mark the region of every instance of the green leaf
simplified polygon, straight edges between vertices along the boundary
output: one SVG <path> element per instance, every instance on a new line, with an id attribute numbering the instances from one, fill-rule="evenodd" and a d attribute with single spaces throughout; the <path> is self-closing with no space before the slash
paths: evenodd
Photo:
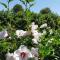
<path id="1" fill-rule="evenodd" d="M 33 0 L 27 0 L 25 1 L 31 2 L 35 1 Z"/>
<path id="2" fill-rule="evenodd" d="M 31 7 L 35 4 L 30 4 L 30 8 Z"/>
<path id="3" fill-rule="evenodd" d="M 9 2 L 12 2 L 14 0 L 9 0 Z"/>
<path id="4" fill-rule="evenodd" d="M 35 1 L 33 0 L 23 0 L 28 3 L 33 2 Z"/>
<path id="5" fill-rule="evenodd" d="M 24 4 L 25 4 L 25 1 L 23 0 L 19 0 Z"/>
<path id="6" fill-rule="evenodd" d="M 34 2 L 34 0 L 21 0 L 19 1 L 28 2 L 26 3 Z"/>
<path id="7" fill-rule="evenodd" d="M 8 6 L 4 3 L 0 2 L 0 4 L 4 6 L 6 9 L 7 7 Z"/>

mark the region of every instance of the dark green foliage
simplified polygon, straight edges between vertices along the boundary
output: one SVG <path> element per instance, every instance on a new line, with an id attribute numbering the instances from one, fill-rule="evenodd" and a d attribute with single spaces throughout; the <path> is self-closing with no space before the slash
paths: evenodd
<path id="1" fill-rule="evenodd" d="M 51 13 L 51 10 L 49 8 L 45 8 L 41 10 L 40 13 L 43 14 Z"/>

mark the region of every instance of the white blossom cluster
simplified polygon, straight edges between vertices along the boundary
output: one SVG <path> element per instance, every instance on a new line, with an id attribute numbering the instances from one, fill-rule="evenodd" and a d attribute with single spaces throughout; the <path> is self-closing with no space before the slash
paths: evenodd
<path id="1" fill-rule="evenodd" d="M 47 31 L 43 30 L 43 33 L 38 32 L 37 27 L 38 29 L 38 25 L 35 25 L 35 23 L 33 21 L 31 25 L 30 24 L 31 28 L 31 31 L 18 30 L 16 30 L 16 36 L 19 38 L 23 36 L 26 36 L 31 34 L 31 32 L 33 37 L 32 41 L 34 44 L 38 44 L 39 37 L 40 37 L 45 34 L 47 33 L 45 32 Z M 0 33 L 0 39 L 3 39 L 7 37 L 8 36 L 8 32 L 6 30 L 1 32 Z M 42 28 L 47 26 L 46 22 L 45 24 L 44 24 L 39 27 L 43 27 Z M 10 36 L 9 38 L 11 38 Z"/>
<path id="2" fill-rule="evenodd" d="M 18 38 L 22 36 L 26 36 L 32 33 L 32 36 L 35 38 L 32 39 L 33 43 L 38 44 L 39 36 L 42 34 L 38 33 L 37 27 L 38 29 L 38 25 L 35 25 L 34 21 L 31 25 L 31 31 L 29 33 L 29 31 L 17 30 L 16 29 L 16 34 Z"/>
<path id="3" fill-rule="evenodd" d="M 24 45 L 22 45 L 19 47 L 20 48 L 15 51 L 13 52 L 15 53 L 9 53 L 9 51 L 6 55 L 6 60 L 28 60 L 30 58 L 34 58 L 35 60 L 39 60 L 37 59 L 38 55 L 38 51 L 36 47 L 36 49 L 34 48 L 31 49 L 31 51 Z"/>
<path id="4" fill-rule="evenodd" d="M 33 43 L 38 44 L 39 37 L 41 36 L 41 32 L 40 34 L 37 29 L 38 27 L 38 25 L 35 25 L 34 21 L 31 25 L 31 29 L 32 35 L 34 38 L 32 39 Z"/>

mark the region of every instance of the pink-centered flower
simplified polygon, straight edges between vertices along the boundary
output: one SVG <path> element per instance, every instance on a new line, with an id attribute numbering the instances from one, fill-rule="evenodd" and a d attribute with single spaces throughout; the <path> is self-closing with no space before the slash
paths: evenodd
<path id="1" fill-rule="evenodd" d="M 26 46 L 22 45 L 21 45 L 19 49 L 15 51 L 14 51 L 13 55 L 12 53 L 7 54 L 7 58 L 6 56 L 7 59 L 5 60 L 13 60 L 11 59 L 18 60 L 28 60 L 28 59 L 33 57 L 32 53 L 30 51 Z"/>
<path id="2" fill-rule="evenodd" d="M 14 52 L 14 53 L 18 55 L 20 59 L 22 59 L 29 60 L 27 59 L 32 57 L 32 55 L 30 51 L 26 46 L 22 45 L 21 45 L 19 49 Z"/>

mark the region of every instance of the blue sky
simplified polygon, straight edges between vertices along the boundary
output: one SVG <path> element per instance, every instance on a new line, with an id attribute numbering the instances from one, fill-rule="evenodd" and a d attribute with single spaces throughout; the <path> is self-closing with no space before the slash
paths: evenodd
<path id="1" fill-rule="evenodd" d="M 37 13 L 42 9 L 46 7 L 48 7 L 54 12 L 60 15 L 60 0 L 35 0 L 34 4 L 35 2 L 35 4 L 31 9 L 31 11 L 37 12 Z M 20 4 L 18 3 L 22 4 L 18 1 L 20 0 L 14 0 L 14 1 L 10 3 L 10 8 L 11 8 L 16 4 Z M 4 8 L 1 4 L 0 6 L 0 10 L 3 10 Z M 5 3 L 8 1 L 6 0 L 0 0 L 1 1 Z"/>

